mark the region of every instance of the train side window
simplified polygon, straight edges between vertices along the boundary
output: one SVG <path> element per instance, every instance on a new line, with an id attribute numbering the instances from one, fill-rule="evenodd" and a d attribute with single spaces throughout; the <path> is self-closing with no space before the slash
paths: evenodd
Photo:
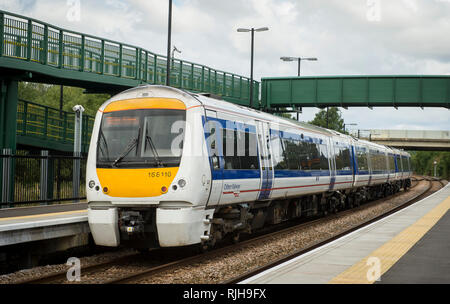
<path id="1" fill-rule="evenodd" d="M 288 169 L 288 166 L 286 152 L 284 148 L 282 139 L 278 136 L 272 136 L 271 139 L 272 150 L 273 156 L 274 166 L 275 170 L 284 170 Z"/>
<path id="2" fill-rule="evenodd" d="M 299 170 L 300 168 L 300 161 L 299 156 L 297 152 L 297 146 L 296 141 L 295 141 L 291 139 L 283 139 L 283 143 L 285 150 L 287 158 L 288 168 L 290 170 Z"/>
<path id="3" fill-rule="evenodd" d="M 248 132 L 233 130 L 223 129 L 223 152 L 225 164 L 224 168 L 225 170 L 238 169 L 259 169 L 259 163 L 257 153 L 257 149 L 256 134 Z"/>
<path id="4" fill-rule="evenodd" d="M 255 133 L 245 132 L 238 132 L 241 133 L 240 140 L 244 140 L 245 149 L 244 154 L 239 156 L 241 165 L 241 169 L 259 169 L 259 164 L 257 152 L 257 146 L 256 135 Z"/>
<path id="5" fill-rule="evenodd" d="M 352 169 L 350 153 L 350 149 L 347 147 L 335 147 L 336 170 L 350 170 Z"/>
<path id="6" fill-rule="evenodd" d="M 366 151 L 365 149 L 357 149 L 357 153 L 358 170 L 368 170 L 368 163 Z"/>
<path id="7" fill-rule="evenodd" d="M 401 160 L 400 156 L 397 155 L 396 157 L 397 167 L 398 172 L 402 172 L 402 167 Z"/>

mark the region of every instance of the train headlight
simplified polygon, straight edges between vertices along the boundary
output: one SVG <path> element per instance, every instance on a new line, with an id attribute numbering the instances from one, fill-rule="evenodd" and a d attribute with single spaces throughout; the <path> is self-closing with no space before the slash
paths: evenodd
<path id="1" fill-rule="evenodd" d="M 90 182 L 89 180 L 89 188 L 92 188 L 90 189 L 94 188 L 95 184 L 95 181 L 91 180 Z"/>
<path id="2" fill-rule="evenodd" d="M 184 179 L 180 179 L 179 181 L 178 179 L 178 185 L 183 188 L 186 184 L 186 181 Z"/>

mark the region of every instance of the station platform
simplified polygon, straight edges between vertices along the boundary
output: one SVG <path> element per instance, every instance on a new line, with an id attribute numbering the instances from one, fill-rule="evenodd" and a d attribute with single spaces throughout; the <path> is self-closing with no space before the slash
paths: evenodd
<path id="1" fill-rule="evenodd" d="M 334 283 L 338 284 L 429 283 L 450 283 L 450 182 L 445 187 L 424 199 L 398 212 L 351 233 L 328 244 L 311 251 L 245 280 L 240 284 L 317 284 Z"/>
<path id="2" fill-rule="evenodd" d="M 87 215 L 87 203 L 72 203 L 68 204 L 4 209 L 0 209 L 0 246 L 5 246 L 36 241 L 73 236 L 90 233 L 89 229 Z"/>

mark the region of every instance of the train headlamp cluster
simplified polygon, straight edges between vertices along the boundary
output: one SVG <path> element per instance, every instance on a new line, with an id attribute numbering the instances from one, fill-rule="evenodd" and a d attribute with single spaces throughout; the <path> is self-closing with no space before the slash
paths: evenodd
<path id="1" fill-rule="evenodd" d="M 95 181 L 91 180 L 90 182 L 89 180 L 89 188 L 92 188 L 90 189 L 94 188 L 95 184 Z"/>

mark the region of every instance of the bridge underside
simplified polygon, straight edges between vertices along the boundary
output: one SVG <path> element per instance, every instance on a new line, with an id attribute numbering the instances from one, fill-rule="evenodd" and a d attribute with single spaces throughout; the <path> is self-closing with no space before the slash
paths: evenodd
<path id="1" fill-rule="evenodd" d="M 444 142 L 444 141 L 439 142 L 439 141 L 408 140 L 402 139 L 397 139 L 381 140 L 377 139 L 372 141 L 373 142 L 379 144 L 411 151 L 450 151 L 450 142 L 448 141 Z"/>

